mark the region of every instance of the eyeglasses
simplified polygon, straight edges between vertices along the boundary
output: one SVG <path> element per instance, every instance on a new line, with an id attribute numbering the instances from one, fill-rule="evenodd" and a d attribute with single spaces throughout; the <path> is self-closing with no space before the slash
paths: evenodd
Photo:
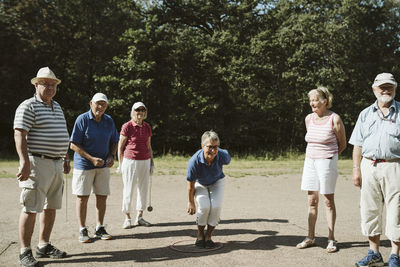
<path id="1" fill-rule="evenodd" d="M 204 146 L 209 150 L 216 150 L 220 147 L 218 145 L 214 146 L 208 145 Z"/>
<path id="2" fill-rule="evenodd" d="M 379 111 L 376 111 L 378 115 L 378 116 L 381 120 L 388 121 L 393 122 L 391 123 L 396 123 L 396 119 L 393 120 L 388 118 L 382 117 Z"/>
<path id="3" fill-rule="evenodd" d="M 58 85 L 56 83 L 52 83 L 42 82 L 38 82 L 39 85 L 46 87 L 55 87 Z"/>
<path id="4" fill-rule="evenodd" d="M 138 109 L 140 108 L 134 110 L 137 112 L 146 112 L 146 109 L 142 108 L 144 109 Z"/>

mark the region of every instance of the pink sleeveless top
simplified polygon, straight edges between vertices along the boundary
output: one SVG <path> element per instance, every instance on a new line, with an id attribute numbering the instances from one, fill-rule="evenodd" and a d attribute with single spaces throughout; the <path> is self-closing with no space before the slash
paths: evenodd
<path id="1" fill-rule="evenodd" d="M 305 140 L 307 143 L 306 153 L 306 157 L 314 159 L 324 159 L 333 157 L 334 155 L 338 153 L 338 144 L 336 136 L 333 129 L 333 120 L 335 113 L 332 113 L 324 124 L 316 124 L 315 121 L 316 114 L 312 113 L 310 119 L 308 123 L 307 132 L 305 136 Z"/>

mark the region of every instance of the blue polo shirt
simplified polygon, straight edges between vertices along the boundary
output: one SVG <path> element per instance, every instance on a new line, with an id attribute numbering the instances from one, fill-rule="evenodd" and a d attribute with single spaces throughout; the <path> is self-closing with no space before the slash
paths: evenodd
<path id="1" fill-rule="evenodd" d="M 349 143 L 353 145 L 362 147 L 362 156 L 371 159 L 384 159 L 388 160 L 393 159 L 400 159 L 400 103 L 394 100 L 389 108 L 389 112 L 386 117 L 381 112 L 376 102 L 365 109 L 361 112 L 352 133 Z"/>
<path id="2" fill-rule="evenodd" d="M 204 158 L 204 154 L 202 149 L 198 150 L 191 158 L 189 161 L 187 169 L 187 180 L 192 182 L 197 180 L 201 184 L 206 186 L 213 184 L 220 179 L 224 178 L 225 176 L 222 170 L 223 165 L 229 165 L 231 158 L 227 150 L 219 148 L 216 156 L 214 160 L 211 165 L 208 165 Z"/>
<path id="3" fill-rule="evenodd" d="M 97 123 L 90 109 L 89 111 L 78 116 L 75 122 L 70 141 L 81 146 L 87 152 L 91 155 L 102 159 L 105 161 L 109 153 L 110 148 L 110 144 L 118 143 L 119 139 L 119 135 L 113 120 L 109 115 L 103 114 L 101 121 Z M 75 152 L 74 155 L 74 168 L 81 170 L 88 170 L 96 168 L 102 168 L 106 166 L 96 167 L 88 160 Z"/>

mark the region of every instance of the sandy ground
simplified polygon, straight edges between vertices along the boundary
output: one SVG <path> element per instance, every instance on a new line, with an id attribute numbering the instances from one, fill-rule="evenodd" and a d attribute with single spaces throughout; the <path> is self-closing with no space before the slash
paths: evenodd
<path id="1" fill-rule="evenodd" d="M 340 249 L 337 253 L 329 254 L 324 250 L 327 244 L 327 227 L 324 207 L 322 201 L 316 229 L 317 235 L 316 241 L 317 246 L 302 250 L 296 249 L 295 245 L 303 239 L 307 232 L 307 212 L 306 193 L 300 190 L 300 173 L 274 176 L 248 176 L 240 178 L 227 178 L 221 222 L 215 231 L 214 241 L 222 243 L 222 248 L 214 251 L 193 251 L 192 244 L 195 240 L 195 217 L 186 213 L 187 198 L 185 177 L 178 175 L 153 176 L 152 204 L 154 208 L 153 212 L 146 212 L 144 217 L 155 225 L 151 227 L 138 227 L 131 229 L 122 229 L 123 217 L 121 210 L 122 181 L 118 174 L 112 173 L 111 194 L 109 198 L 105 221 L 107 231 L 115 237 L 110 241 L 97 240 L 88 244 L 78 243 L 78 225 L 75 216 L 75 198 L 71 193 L 71 173 L 67 179 L 67 186 L 62 209 L 58 211 L 56 221 L 51 240 L 54 245 L 67 252 L 69 256 L 64 259 L 40 259 L 41 265 L 60 266 L 231 266 L 351 266 L 366 254 L 368 247 L 367 239 L 361 235 L 359 221 L 359 190 L 353 186 L 349 175 L 340 175 L 336 190 L 337 220 L 335 233 Z M 17 258 L 19 250 L 17 226 L 20 209 L 19 202 L 19 190 L 15 178 L 2 178 L 0 184 L 0 266 L 18 266 Z M 93 235 L 95 224 L 95 206 L 93 195 L 89 201 L 89 207 L 87 223 Z M 386 261 L 390 253 L 390 242 L 383 236 L 381 254 Z M 33 248 L 38 243 L 38 219 L 32 241 Z M 175 243 L 179 251 L 173 250 L 170 246 Z"/>

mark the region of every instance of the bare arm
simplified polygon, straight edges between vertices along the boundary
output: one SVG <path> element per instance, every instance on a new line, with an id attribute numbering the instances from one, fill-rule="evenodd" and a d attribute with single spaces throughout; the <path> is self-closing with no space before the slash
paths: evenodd
<path id="1" fill-rule="evenodd" d="M 28 154 L 28 148 L 27 143 L 26 136 L 28 132 L 26 130 L 20 129 L 15 129 L 14 132 L 14 137 L 16 148 L 19 158 L 20 166 L 17 174 L 16 175 L 20 181 L 24 181 L 28 179 L 29 178 L 30 170 L 30 164 Z"/>
<path id="2" fill-rule="evenodd" d="M 345 148 L 347 147 L 346 136 L 345 128 L 343 122 L 340 117 L 339 115 L 335 115 L 333 121 L 333 127 L 338 143 L 338 152 L 339 154 L 344 151 Z"/>
<path id="3" fill-rule="evenodd" d="M 77 153 L 91 162 L 92 162 L 93 165 L 97 167 L 102 167 L 104 164 L 104 160 L 100 158 L 94 157 L 92 156 L 82 148 L 82 146 L 72 142 L 70 144 L 70 148 Z"/>
<path id="4" fill-rule="evenodd" d="M 360 187 L 361 189 L 362 183 L 362 179 L 360 167 L 362 155 L 362 147 L 358 146 L 354 146 L 353 151 L 352 157 L 353 161 L 352 177 L 353 183 L 356 187 Z"/>
<path id="5" fill-rule="evenodd" d="M 187 212 L 191 215 L 195 214 L 196 212 L 196 208 L 194 199 L 195 193 L 195 184 L 194 180 L 193 182 L 188 181 L 188 208 Z"/>
<path id="6" fill-rule="evenodd" d="M 110 168 L 111 167 L 113 166 L 114 162 L 114 156 L 116 155 L 118 147 L 118 143 L 111 143 L 110 146 L 110 150 L 108 155 L 106 159 L 106 167 Z"/>
<path id="7" fill-rule="evenodd" d="M 118 156 L 119 164 L 120 168 L 122 166 L 123 156 L 125 148 L 126 143 L 127 141 L 127 137 L 123 135 L 120 135 L 120 137 L 118 145 Z"/>

